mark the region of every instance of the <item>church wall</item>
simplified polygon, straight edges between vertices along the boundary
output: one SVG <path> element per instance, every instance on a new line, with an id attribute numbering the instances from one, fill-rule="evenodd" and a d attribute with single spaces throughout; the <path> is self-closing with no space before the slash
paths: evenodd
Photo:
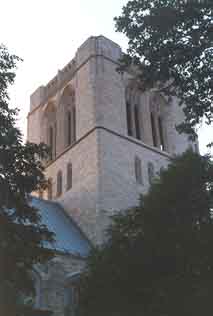
<path id="1" fill-rule="evenodd" d="M 96 209 L 98 209 L 98 202 L 99 198 L 98 189 L 98 164 L 97 141 L 96 131 L 94 129 L 90 134 L 72 147 L 46 168 L 46 172 L 47 178 L 51 176 L 53 183 L 53 197 L 57 199 L 67 212 L 76 222 L 84 232 L 88 236 L 90 240 L 96 240 L 96 232 L 94 228 L 96 224 Z M 72 163 L 72 188 L 67 191 L 66 186 L 67 167 L 68 163 Z M 63 174 L 63 180 L 62 195 L 57 198 L 57 174 L 60 169 Z"/>
<path id="2" fill-rule="evenodd" d="M 108 209 L 122 209 L 138 204 L 139 193 L 146 192 L 148 185 L 147 166 L 148 162 L 153 162 L 156 171 L 167 164 L 169 155 L 157 148 L 150 148 L 153 144 L 153 139 L 150 116 L 150 105 L 154 90 L 144 93 L 140 92 L 136 101 L 140 107 L 141 140 L 137 140 L 134 134 L 132 138 L 127 135 L 126 89 L 132 78 L 129 74 L 120 74 L 115 70 L 118 66 L 117 61 L 121 55 L 121 50 L 118 45 L 102 36 L 89 38 L 78 50 L 74 59 L 69 63 L 44 87 L 39 87 L 31 97 L 31 110 L 28 120 L 28 140 L 38 142 L 46 140 L 45 131 L 46 126 L 42 126 L 42 116 L 49 103 L 53 102 L 56 108 L 57 126 L 57 135 L 56 158 L 46 169 L 47 177 L 51 177 L 53 182 L 53 198 L 57 199 L 90 239 L 95 243 L 103 240 L 103 229 L 109 222 Z M 175 125 L 183 119 L 183 114 L 175 99 L 170 103 L 160 100 L 165 103 L 163 116 L 166 132 L 165 140 L 167 152 L 172 155 L 183 152 L 189 145 L 186 136 L 179 135 L 175 129 Z M 76 100 L 76 143 L 66 149 L 64 139 L 64 129 L 65 112 L 62 108 L 60 100 L 64 90 L 69 85 L 75 90 Z M 143 172 L 143 186 L 136 184 L 134 165 L 135 155 L 141 159 Z M 67 164 L 71 162 L 73 169 L 73 186 L 68 192 L 66 189 Z M 63 182 L 62 193 L 61 197 L 56 197 L 56 186 L 57 174 L 60 169 L 63 174 Z M 155 103 L 161 102 L 157 98 Z M 100 128 L 109 129 L 107 131 Z"/>
<path id="3" fill-rule="evenodd" d="M 76 76 L 76 115 L 77 125 L 76 123 L 77 131 L 76 129 L 77 135 L 77 140 L 83 136 L 90 130 L 95 126 L 95 122 L 94 101 L 94 79 L 92 75 L 93 71 L 93 61 L 94 60 L 90 59 L 77 71 Z M 86 60 L 86 55 L 85 58 Z"/>
<path id="4" fill-rule="evenodd" d="M 27 140 L 34 143 L 40 143 L 41 141 L 41 129 L 38 127 L 40 127 L 41 115 L 41 109 L 38 109 L 35 111 L 30 115 L 28 115 L 27 130 Z"/>
<path id="5" fill-rule="evenodd" d="M 189 141 L 188 136 L 185 134 L 179 134 L 177 130 L 176 131 L 176 126 L 184 121 L 184 113 L 182 107 L 179 106 L 177 98 L 173 98 L 168 106 L 168 115 L 164 117 L 166 117 L 166 121 L 165 122 L 167 126 L 168 132 L 167 134 L 169 147 L 169 151 L 173 154 L 178 154 L 182 153 L 187 150 L 188 147 L 189 149 L 189 146 L 194 146 L 193 142 Z"/>
<path id="6" fill-rule="evenodd" d="M 95 61 L 96 65 L 95 88 L 95 102 L 96 124 L 98 126 L 103 126 L 109 128 L 122 134 L 126 131 L 125 103 L 125 91 L 123 82 L 122 78 L 123 76 L 116 71 L 118 66 L 117 62 L 121 55 L 121 50 L 117 45 L 110 41 L 102 37 L 97 39 L 97 45 L 98 47 L 97 52 L 102 53 L 96 56 L 96 60 Z"/>
<path id="7" fill-rule="evenodd" d="M 138 205 L 139 197 L 141 193 L 147 192 L 149 186 L 148 173 L 147 167 L 149 162 L 152 162 L 154 166 L 156 174 L 158 173 L 161 167 L 166 167 L 169 161 L 169 155 L 163 154 L 159 151 L 146 148 L 148 146 L 143 146 L 140 141 L 130 138 L 133 142 L 118 135 L 113 134 L 108 131 L 100 129 L 99 132 L 99 154 L 100 176 L 100 180 L 99 185 L 101 201 L 100 205 L 100 209 L 108 211 L 126 209 L 130 207 Z M 143 185 L 139 185 L 136 181 L 135 172 L 135 158 L 136 156 L 141 159 L 142 171 L 142 179 Z"/>
<path id="8" fill-rule="evenodd" d="M 39 295 L 39 304 L 38 308 L 45 310 L 49 310 L 53 312 L 53 316 L 64 316 L 64 303 L 65 289 L 67 284 L 73 275 L 80 273 L 84 269 L 85 265 L 85 259 L 67 254 L 57 254 L 51 261 L 44 265 L 39 267 L 37 270 L 40 277 L 40 282 L 37 295 Z"/>
<path id="9" fill-rule="evenodd" d="M 121 52 L 116 44 L 103 37 L 99 37 L 96 39 L 97 43 L 97 52 L 101 52 L 101 54 L 96 56 L 95 61 L 95 79 L 95 104 L 96 126 L 102 126 L 123 135 L 127 135 L 126 97 L 125 96 L 126 89 L 131 82 L 132 76 L 126 73 L 120 75 L 117 70 L 118 66 L 117 61 L 120 57 Z M 174 97 L 171 102 L 167 102 L 164 98 L 160 96 L 158 101 L 156 97 L 156 105 L 163 103 L 161 108 L 164 108 L 163 119 L 166 131 L 165 135 L 166 151 L 172 154 L 176 154 L 185 151 L 189 144 L 187 136 L 180 134 L 176 131 L 176 125 L 184 120 L 184 114 L 182 110 L 179 106 L 177 101 Z M 142 141 L 149 145 L 153 145 L 150 115 L 150 107 L 151 97 L 157 92 L 151 91 L 143 92 L 139 90 L 134 91 L 140 94 L 140 98 L 134 102 L 139 102 L 141 130 Z"/>

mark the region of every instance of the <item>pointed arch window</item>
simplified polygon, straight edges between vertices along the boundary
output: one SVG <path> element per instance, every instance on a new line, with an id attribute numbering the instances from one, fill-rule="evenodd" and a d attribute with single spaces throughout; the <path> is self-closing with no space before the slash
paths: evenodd
<path id="1" fill-rule="evenodd" d="M 155 117 L 152 111 L 150 115 L 151 119 L 151 126 L 152 132 L 153 144 L 156 148 L 157 146 L 157 135 L 155 121 Z"/>
<path id="2" fill-rule="evenodd" d="M 142 173 L 142 169 L 141 160 L 140 158 L 136 156 L 135 159 L 135 174 L 136 182 L 141 185 L 143 184 Z"/>
<path id="3" fill-rule="evenodd" d="M 160 140 L 160 146 L 161 150 L 165 150 L 164 134 L 163 133 L 163 124 L 161 116 L 159 116 L 158 119 L 159 132 Z"/>
<path id="4" fill-rule="evenodd" d="M 151 185 L 153 183 L 155 175 L 154 167 L 153 163 L 149 162 L 148 165 L 148 174 L 149 184 Z"/>
<path id="5" fill-rule="evenodd" d="M 64 114 L 63 119 L 65 123 L 64 126 L 64 133 L 63 138 L 64 146 L 66 147 L 72 145 L 76 140 L 76 103 L 75 92 L 74 88 L 70 85 L 68 85 L 63 91 L 60 101 L 61 105 L 63 108 L 63 112 Z"/>
<path id="6" fill-rule="evenodd" d="M 71 189 L 72 187 L 72 163 L 68 163 L 67 168 L 67 190 Z"/>
<path id="7" fill-rule="evenodd" d="M 132 120 L 131 106 L 129 102 L 126 103 L 126 107 L 127 123 L 127 131 L 129 136 L 132 136 L 133 135 Z"/>
<path id="8" fill-rule="evenodd" d="M 138 105 L 135 105 L 134 108 L 134 112 L 135 124 L 136 138 L 140 140 L 141 138 L 140 124 L 140 120 L 139 118 L 140 114 L 139 110 Z"/>
<path id="9" fill-rule="evenodd" d="M 49 139 L 50 155 L 50 160 L 53 160 L 54 154 L 54 135 L 53 128 L 51 125 L 49 128 L 48 134 L 49 132 Z"/>
<path id="10" fill-rule="evenodd" d="M 71 110 L 72 116 L 71 114 L 72 123 L 71 121 L 72 131 L 72 142 L 73 144 L 76 140 L 76 112 L 75 105 L 73 105 Z"/>
<path id="11" fill-rule="evenodd" d="M 79 304 L 80 290 L 79 279 L 79 275 L 72 277 L 65 287 L 64 294 L 64 315 L 67 316 L 76 316 L 78 311 Z"/>
<path id="12" fill-rule="evenodd" d="M 57 197 L 61 196 L 62 192 L 62 171 L 59 171 L 57 174 Z"/>
<path id="13" fill-rule="evenodd" d="M 68 111 L 67 116 L 67 144 L 68 146 L 71 145 L 72 140 L 71 133 L 71 128 L 72 124 L 71 122 L 72 120 L 71 115 L 71 111 Z"/>
<path id="14" fill-rule="evenodd" d="M 39 274 L 33 271 L 33 273 L 32 277 L 34 282 L 35 294 L 33 304 L 35 308 L 39 308 L 41 304 L 41 279 L 39 275 L 37 275 Z"/>

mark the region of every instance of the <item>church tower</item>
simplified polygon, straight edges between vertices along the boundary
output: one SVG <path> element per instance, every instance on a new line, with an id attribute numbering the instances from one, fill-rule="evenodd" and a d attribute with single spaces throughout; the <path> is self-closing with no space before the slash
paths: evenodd
<path id="1" fill-rule="evenodd" d="M 51 148 L 50 160 L 46 162 L 46 174 L 49 181 L 49 187 L 43 198 L 58 201 L 69 215 L 79 226 L 92 242 L 101 243 L 104 237 L 104 230 L 109 222 L 109 216 L 116 211 L 137 205 L 140 194 L 146 192 L 150 184 L 161 168 L 166 166 L 173 155 L 183 152 L 190 146 L 195 147 L 188 140 L 186 136 L 178 134 L 175 127 L 184 117 L 176 99 L 172 99 L 169 103 L 165 97 L 156 91 L 142 92 L 134 83 L 132 75 L 128 73 L 121 74 L 116 71 L 121 53 L 121 48 L 115 43 L 103 36 L 88 38 L 78 50 L 74 58 L 45 86 L 39 87 L 31 96 L 30 111 L 28 117 L 28 141 L 39 143 L 45 141 Z"/>

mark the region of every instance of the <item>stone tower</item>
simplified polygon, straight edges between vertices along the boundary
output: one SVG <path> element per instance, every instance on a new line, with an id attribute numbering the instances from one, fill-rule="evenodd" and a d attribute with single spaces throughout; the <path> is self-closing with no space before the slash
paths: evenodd
<path id="1" fill-rule="evenodd" d="M 143 93 L 134 85 L 131 73 L 119 74 L 116 70 L 121 53 L 121 48 L 115 43 L 103 36 L 88 38 L 78 50 L 74 58 L 45 86 L 39 87 L 31 96 L 31 103 L 28 118 L 28 140 L 36 143 L 44 142 L 51 146 L 51 158 L 46 164 L 46 174 L 49 181 L 49 189 L 44 194 L 44 198 L 57 200 L 93 243 L 101 242 L 103 238 L 103 232 L 109 220 L 109 214 L 118 210 L 137 205 L 140 194 L 146 192 L 153 178 L 161 168 L 167 165 L 171 156 L 184 151 L 190 146 L 195 146 L 189 143 L 186 136 L 180 135 L 176 132 L 175 125 L 182 121 L 184 116 L 175 99 L 168 102 L 164 96 L 154 91 Z"/>

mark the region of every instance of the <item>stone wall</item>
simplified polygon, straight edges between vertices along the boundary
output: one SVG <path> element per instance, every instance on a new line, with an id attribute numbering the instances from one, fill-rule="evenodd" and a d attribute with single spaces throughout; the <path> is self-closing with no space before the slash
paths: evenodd
<path id="1" fill-rule="evenodd" d="M 82 272 L 85 266 L 85 259 L 75 257 L 71 255 L 62 254 L 58 254 L 57 256 L 44 266 L 40 266 L 37 270 L 40 277 L 39 287 L 37 290 L 37 295 L 39 295 L 39 304 L 38 308 L 45 310 L 49 310 L 53 312 L 53 316 L 64 316 L 64 302 L 65 288 L 70 280 L 74 275 Z"/>
<path id="2" fill-rule="evenodd" d="M 175 127 L 183 118 L 183 113 L 177 104 L 177 99 L 168 104 L 160 94 L 156 102 L 162 104 L 165 133 L 166 153 L 152 147 L 153 141 L 150 116 L 150 102 L 155 92 L 151 91 L 140 94 L 139 100 L 142 137 L 141 141 L 127 135 L 127 124 L 125 92 L 133 77 L 129 74 L 120 74 L 115 70 L 118 66 L 117 62 L 122 52 L 118 45 L 102 36 L 98 37 L 91 37 L 83 43 L 77 51 L 75 58 L 69 63 L 45 86 L 38 89 L 31 97 L 31 110 L 28 120 L 28 140 L 35 142 L 45 141 L 45 127 L 42 118 L 48 105 L 53 103 L 56 109 L 57 123 L 57 134 L 56 159 L 46 167 L 46 176 L 53 179 L 53 197 L 57 199 L 90 239 L 95 243 L 103 240 L 103 231 L 109 222 L 109 210 L 123 209 L 137 204 L 140 193 L 146 192 L 149 186 L 147 178 L 147 162 L 153 162 L 156 173 L 162 166 L 166 166 L 170 155 L 183 152 L 189 145 L 187 138 L 177 133 Z M 69 84 L 74 88 L 76 95 L 76 126 L 77 142 L 71 146 L 65 149 L 63 136 L 64 130 L 63 119 L 64 115 L 60 102 L 63 91 Z M 137 185 L 135 179 L 134 160 L 136 155 L 141 159 L 143 172 L 143 186 Z M 68 191 L 66 187 L 67 165 L 71 161 L 73 169 L 73 187 Z M 63 174 L 63 181 L 62 196 L 56 197 L 56 186 L 57 174 L 60 169 Z"/>
<path id="3" fill-rule="evenodd" d="M 163 153 L 158 149 L 154 149 L 131 137 L 127 137 L 113 133 L 109 130 L 99 129 L 98 137 L 99 141 L 99 177 L 100 175 L 99 186 L 100 198 L 101 202 L 99 207 L 103 210 L 113 211 L 125 209 L 138 205 L 140 194 L 146 193 L 149 187 L 148 172 L 147 168 L 149 161 L 153 163 L 156 175 L 156 177 L 161 167 L 166 167 L 169 162 L 170 155 Z M 142 171 L 142 186 L 136 182 L 135 171 L 135 158 L 136 156 L 141 159 Z"/>
<path id="4" fill-rule="evenodd" d="M 88 237 L 92 240 L 96 239 L 95 223 L 96 211 L 98 208 L 99 193 L 98 195 L 98 164 L 97 141 L 97 134 L 94 129 L 89 135 L 82 139 L 63 154 L 46 168 L 46 173 L 47 177 L 51 177 L 53 181 L 53 197 L 59 201 L 67 212 L 77 223 Z M 57 174 L 60 169 L 63 175 L 62 185 L 62 195 L 59 197 L 56 196 L 57 184 Z M 67 167 L 68 163 L 72 163 L 72 187 L 67 192 Z"/>

